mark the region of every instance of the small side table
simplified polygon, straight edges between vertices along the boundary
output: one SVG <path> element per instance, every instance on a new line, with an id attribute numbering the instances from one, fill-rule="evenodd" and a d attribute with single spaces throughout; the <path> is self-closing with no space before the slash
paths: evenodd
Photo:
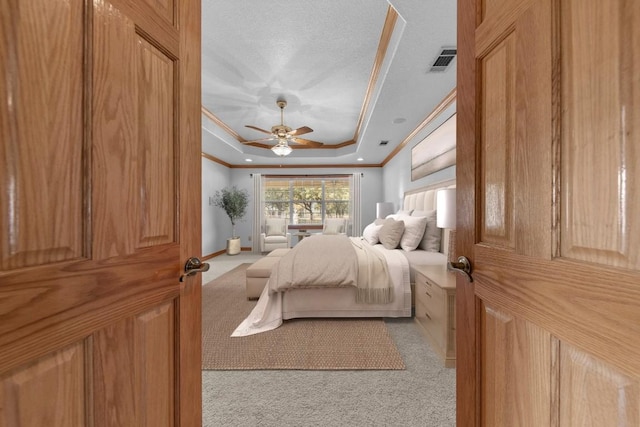
<path id="1" fill-rule="evenodd" d="M 294 235 L 292 236 L 297 236 L 299 242 L 306 237 L 308 237 L 312 234 L 306 231 L 300 231 L 292 234 Z"/>
<path id="2" fill-rule="evenodd" d="M 433 265 L 431 266 L 413 266 L 415 277 L 415 319 L 431 344 L 433 349 L 443 360 L 446 367 L 451 368 L 455 367 L 456 352 L 455 345 L 455 310 L 456 278 L 455 273 L 448 271 L 445 265 Z"/>

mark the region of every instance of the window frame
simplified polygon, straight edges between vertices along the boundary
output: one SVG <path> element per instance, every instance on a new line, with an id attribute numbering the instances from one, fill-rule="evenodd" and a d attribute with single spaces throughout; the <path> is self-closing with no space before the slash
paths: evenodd
<path id="1" fill-rule="evenodd" d="M 284 203 L 288 203 L 287 216 L 290 229 L 321 229 L 327 216 L 327 203 L 338 203 L 342 202 L 346 204 L 346 213 L 340 216 L 330 216 L 327 218 L 345 218 L 350 221 L 352 213 L 352 184 L 351 175 L 341 174 L 323 175 L 265 175 L 262 198 L 263 202 L 263 218 L 275 217 L 269 214 L 268 209 L 269 204 Z M 320 218 L 311 223 L 299 223 L 295 217 L 296 213 L 295 207 L 294 192 L 296 181 L 308 181 L 320 181 L 321 188 L 320 209 Z M 277 181 L 275 180 L 287 181 L 288 185 L 289 198 L 288 201 L 270 200 L 267 197 L 269 186 L 269 181 Z M 336 199 L 338 198 L 327 199 L 327 184 L 332 181 L 340 181 L 345 183 L 346 199 Z M 286 210 L 278 210 L 283 213 Z"/>

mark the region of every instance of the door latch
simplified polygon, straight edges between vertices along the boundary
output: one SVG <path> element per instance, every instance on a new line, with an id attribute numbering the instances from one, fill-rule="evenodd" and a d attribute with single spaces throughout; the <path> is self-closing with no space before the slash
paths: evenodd
<path id="1" fill-rule="evenodd" d="M 200 273 L 208 271 L 210 267 L 209 263 L 204 263 L 200 261 L 198 257 L 191 257 L 186 261 L 184 269 L 184 274 L 182 274 L 180 278 L 180 282 L 184 282 L 187 277 Z"/>
<path id="2" fill-rule="evenodd" d="M 473 279 L 471 275 L 472 269 L 470 261 L 464 256 L 460 256 L 456 262 L 447 262 L 447 269 L 455 272 L 464 274 L 468 278 L 469 282 L 473 282 Z"/>

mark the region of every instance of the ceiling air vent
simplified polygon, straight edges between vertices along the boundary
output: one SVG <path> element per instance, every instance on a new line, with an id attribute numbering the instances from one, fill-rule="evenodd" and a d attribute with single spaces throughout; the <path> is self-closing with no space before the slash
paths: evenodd
<path id="1" fill-rule="evenodd" d="M 441 72 L 446 70 L 455 57 L 457 53 L 457 49 L 454 47 L 443 47 L 440 52 L 438 56 L 433 63 L 429 71 L 430 72 Z"/>

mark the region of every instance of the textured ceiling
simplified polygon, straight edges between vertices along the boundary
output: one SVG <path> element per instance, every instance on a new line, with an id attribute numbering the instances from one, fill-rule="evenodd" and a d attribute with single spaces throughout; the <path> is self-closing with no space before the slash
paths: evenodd
<path id="1" fill-rule="evenodd" d="M 230 164 L 245 165 L 245 159 L 253 160 L 252 165 L 318 165 L 357 164 L 357 158 L 363 158 L 363 164 L 379 164 L 408 136 L 455 86 L 455 60 L 445 72 L 426 73 L 443 46 L 456 46 L 455 2 L 450 0 L 402 0 L 390 2 L 378 0 L 275 0 L 208 0 L 203 2 L 202 45 L 203 151 Z M 251 125 L 267 130 L 280 123 L 280 111 L 276 103 L 277 98 L 285 99 L 288 104 L 284 111 L 284 123 L 293 128 L 308 126 L 314 130 L 303 137 L 324 143 L 322 149 L 295 149 L 291 155 L 280 159 L 267 149 L 249 146 L 239 142 L 267 136 L 244 125 Z M 384 23 L 398 13 L 393 27 Z M 379 146 L 380 140 L 390 141 L 386 147 Z M 383 35 L 385 28 L 394 30 Z M 402 123 L 394 124 L 400 118 Z"/>

